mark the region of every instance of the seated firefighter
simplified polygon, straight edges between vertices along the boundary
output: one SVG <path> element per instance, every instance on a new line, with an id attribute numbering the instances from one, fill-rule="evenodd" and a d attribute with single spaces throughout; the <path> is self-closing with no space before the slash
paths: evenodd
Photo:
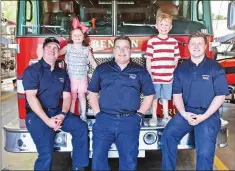
<path id="1" fill-rule="evenodd" d="M 23 84 L 27 99 L 26 108 L 27 113 L 25 123 L 26 121 L 26 126 L 35 144 L 39 154 L 34 166 L 34 170 L 50 170 L 52 162 L 52 158 L 54 147 L 55 132 L 60 129 L 66 132 L 70 132 L 72 136 L 73 154 L 72 170 L 80 170 L 87 166 L 89 162 L 88 139 L 88 129 L 87 124 L 78 117 L 69 111 L 70 105 L 71 105 L 70 82 L 68 75 L 64 70 L 55 65 L 59 52 L 60 45 L 58 40 L 53 37 L 45 38 L 43 45 L 43 58 L 38 62 L 27 67 L 23 76 Z M 62 109 L 60 106 L 60 101 L 62 95 L 63 100 Z"/>

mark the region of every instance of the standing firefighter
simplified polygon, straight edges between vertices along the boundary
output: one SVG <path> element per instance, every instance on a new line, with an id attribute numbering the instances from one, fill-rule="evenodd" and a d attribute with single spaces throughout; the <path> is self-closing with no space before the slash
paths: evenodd
<path id="1" fill-rule="evenodd" d="M 39 156 L 35 163 L 34 170 L 50 170 L 52 161 L 52 157 L 54 146 L 55 131 L 61 128 L 63 131 L 72 133 L 73 155 L 73 170 L 79 170 L 88 165 L 89 160 L 88 153 L 88 131 L 87 124 L 78 117 L 72 113 L 68 112 L 71 104 L 70 83 L 67 73 L 62 69 L 56 66 L 55 63 L 58 56 L 59 42 L 53 37 L 48 37 L 43 44 L 43 58 L 38 62 L 30 66 L 25 70 L 23 78 L 23 85 L 25 90 L 27 101 L 26 111 L 27 109 L 26 124 L 27 128 L 36 146 Z M 62 110 L 59 106 L 61 95 L 63 98 Z"/>
<path id="2" fill-rule="evenodd" d="M 151 105 L 153 100 L 153 96 L 155 92 L 150 76 L 147 70 L 140 66 L 130 61 L 131 51 L 131 43 L 129 37 L 121 36 L 114 40 L 114 47 L 113 51 L 115 60 L 110 62 L 99 65 L 94 72 L 88 88 L 89 92 L 89 97 L 90 103 L 96 117 L 96 121 L 93 127 L 93 147 L 92 166 L 92 170 L 110 170 L 108 163 L 108 152 L 112 143 L 115 143 L 117 147 L 119 155 L 119 170 L 136 170 L 138 152 L 141 117 L 140 115 L 144 115 Z M 140 92 L 143 91 L 144 99 L 140 107 Z M 98 101 L 98 94 L 100 91 L 100 96 Z"/>
<path id="3" fill-rule="evenodd" d="M 205 56 L 205 51 L 207 47 L 207 40 L 205 35 L 200 32 L 196 32 L 191 34 L 189 38 L 189 51 L 191 56 L 190 60 L 184 62 L 176 68 L 174 73 L 173 92 L 173 97 L 175 105 L 179 112 L 167 125 L 164 131 L 162 139 L 162 170 L 176 170 L 177 146 L 184 135 L 191 131 L 194 131 L 197 159 L 197 166 L 196 170 L 213 170 L 213 162 L 216 142 L 216 138 L 221 126 L 219 108 L 225 100 L 225 96 L 229 94 L 228 87 L 226 80 L 225 73 L 221 66 L 216 61 Z"/>

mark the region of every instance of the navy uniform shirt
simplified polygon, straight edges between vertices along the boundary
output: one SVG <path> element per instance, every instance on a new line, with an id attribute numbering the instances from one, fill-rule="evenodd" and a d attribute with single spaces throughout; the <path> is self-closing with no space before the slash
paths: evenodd
<path id="1" fill-rule="evenodd" d="M 99 65 L 94 72 L 90 83 L 88 89 L 90 91 L 96 93 L 100 92 L 99 103 L 101 111 L 110 114 L 120 114 L 125 113 L 134 112 L 138 110 L 140 106 L 140 93 L 142 92 L 144 96 L 146 96 L 155 94 L 153 84 L 150 76 L 146 69 L 139 65 L 131 62 L 127 65 L 128 66 L 121 71 L 120 67 L 113 61 Z"/>
<path id="2" fill-rule="evenodd" d="M 210 105 L 212 101 L 215 96 L 224 95 L 228 95 L 229 93 L 228 86 L 224 70 L 215 60 L 205 57 L 201 63 L 198 66 L 191 61 L 192 60 L 185 61 L 177 67 L 174 73 L 173 90 L 173 94 L 181 94 L 182 92 L 184 104 L 186 106 L 198 108 L 199 107 L 207 109 Z"/>
<path id="3" fill-rule="evenodd" d="M 37 98 L 38 98 L 43 108 L 55 108 L 59 107 L 60 98 L 61 98 L 63 91 L 70 92 L 70 81 L 66 71 L 65 71 L 57 66 L 56 65 L 53 71 L 50 70 L 51 66 L 48 64 L 42 59 L 40 61 L 30 66 L 24 71 L 23 80 L 23 84 L 24 90 L 38 90 L 37 94 Z M 29 106 L 27 102 L 27 107 Z"/>

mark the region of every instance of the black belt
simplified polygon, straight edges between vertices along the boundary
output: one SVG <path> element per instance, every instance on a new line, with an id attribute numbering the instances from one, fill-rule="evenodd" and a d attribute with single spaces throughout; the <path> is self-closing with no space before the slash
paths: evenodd
<path id="1" fill-rule="evenodd" d="M 207 110 L 207 108 L 201 107 L 197 107 L 185 106 L 187 107 L 199 110 Z"/>
<path id="2" fill-rule="evenodd" d="M 58 109 L 59 108 L 43 108 L 44 112 L 50 111 Z M 26 114 L 32 112 L 34 112 L 30 107 L 26 107 Z"/>
<path id="3" fill-rule="evenodd" d="M 137 111 L 133 111 L 133 112 L 124 113 L 118 114 L 112 114 L 115 116 L 119 118 L 126 117 L 137 113 Z"/>

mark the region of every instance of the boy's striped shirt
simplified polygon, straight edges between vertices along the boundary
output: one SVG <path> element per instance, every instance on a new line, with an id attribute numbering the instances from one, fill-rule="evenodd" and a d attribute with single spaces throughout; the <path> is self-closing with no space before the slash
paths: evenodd
<path id="1" fill-rule="evenodd" d="M 146 50 L 145 57 L 151 59 L 151 74 L 154 80 L 152 81 L 155 83 L 167 84 L 172 82 L 173 80 L 173 73 L 175 68 L 175 64 L 174 60 L 177 58 L 180 58 L 178 43 L 174 38 L 169 37 L 165 39 L 162 39 L 157 36 L 155 36 L 148 41 Z"/>

